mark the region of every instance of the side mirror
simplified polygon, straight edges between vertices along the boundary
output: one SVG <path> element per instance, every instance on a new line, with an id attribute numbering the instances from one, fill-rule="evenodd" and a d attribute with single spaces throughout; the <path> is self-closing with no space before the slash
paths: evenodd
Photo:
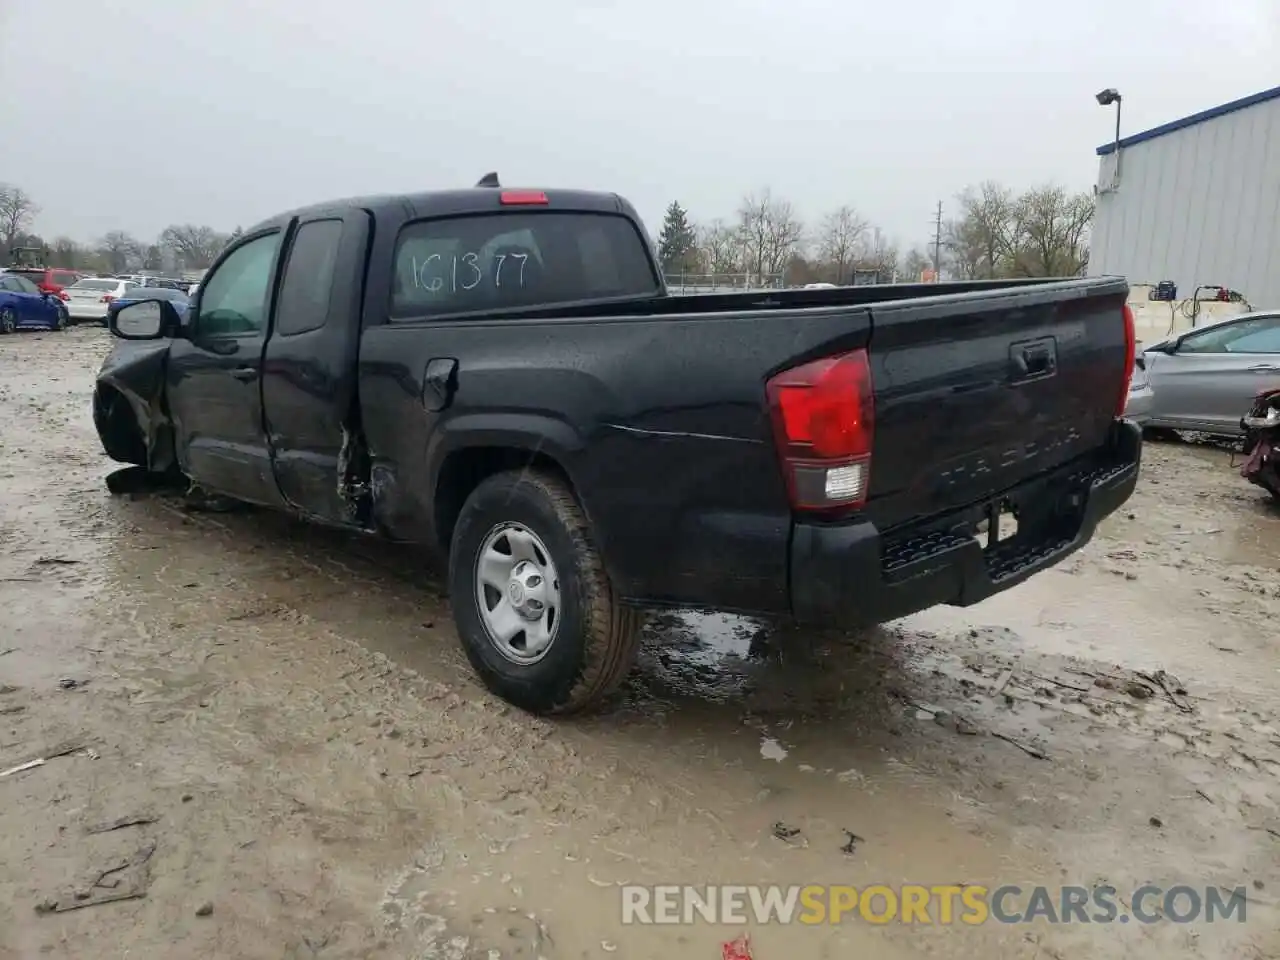
<path id="1" fill-rule="evenodd" d="M 109 329 L 113 335 L 123 340 L 140 341 L 162 339 L 173 336 L 181 324 L 178 315 L 171 303 L 161 300 L 144 300 L 133 303 L 118 310 L 110 318 Z"/>

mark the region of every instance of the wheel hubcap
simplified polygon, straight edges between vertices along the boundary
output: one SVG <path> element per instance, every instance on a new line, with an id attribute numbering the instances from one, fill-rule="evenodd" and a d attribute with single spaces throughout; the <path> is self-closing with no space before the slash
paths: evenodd
<path id="1" fill-rule="evenodd" d="M 493 527 L 482 543 L 475 569 L 476 597 L 481 618 L 490 641 L 505 658 L 515 663 L 528 664 L 540 661 L 549 650 L 558 631 L 560 616 L 560 588 L 558 575 L 545 545 L 537 535 L 521 524 L 507 523 Z"/>

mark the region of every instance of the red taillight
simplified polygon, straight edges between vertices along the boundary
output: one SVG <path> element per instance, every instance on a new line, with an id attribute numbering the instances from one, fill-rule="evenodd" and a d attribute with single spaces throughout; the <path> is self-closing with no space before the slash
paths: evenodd
<path id="1" fill-rule="evenodd" d="M 775 435 L 793 508 L 807 510 L 820 510 L 863 505 L 867 497 L 874 425 L 872 379 L 866 350 L 862 349 L 840 356 L 821 359 L 775 375 L 765 386 L 772 417 Z"/>
<path id="2" fill-rule="evenodd" d="M 1136 335 L 1134 314 L 1132 308 L 1126 303 L 1123 308 L 1123 318 L 1125 333 L 1125 347 L 1126 351 L 1122 384 L 1115 417 L 1122 417 L 1126 408 L 1136 357 Z"/>
<path id="3" fill-rule="evenodd" d="M 504 205 L 547 205 L 549 201 L 545 192 L 537 191 L 529 191 L 512 190 L 500 192 L 500 203 Z"/>
<path id="4" fill-rule="evenodd" d="M 107 294 L 101 297 L 100 302 L 109 304 L 116 299 L 115 296 Z"/>

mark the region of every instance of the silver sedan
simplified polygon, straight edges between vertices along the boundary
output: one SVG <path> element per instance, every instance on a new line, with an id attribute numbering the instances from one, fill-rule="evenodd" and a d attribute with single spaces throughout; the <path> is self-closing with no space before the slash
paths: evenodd
<path id="1" fill-rule="evenodd" d="M 1145 427 L 1177 429 L 1221 435 L 1239 435 L 1239 419 L 1246 414 L 1255 395 L 1262 389 L 1280 387 L 1280 312 L 1256 312 L 1227 318 L 1144 348 L 1134 370 L 1135 388 L 1145 380 L 1151 396 L 1138 400 L 1131 388 L 1130 403 Z"/>

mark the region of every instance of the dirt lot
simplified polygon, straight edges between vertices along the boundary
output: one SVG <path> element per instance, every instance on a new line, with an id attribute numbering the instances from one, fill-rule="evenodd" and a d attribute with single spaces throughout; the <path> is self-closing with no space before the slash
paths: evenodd
<path id="1" fill-rule="evenodd" d="M 651 624 L 642 661 L 609 714 L 551 723 L 510 710 L 478 687 L 457 648 L 439 583 L 414 554 L 257 514 L 186 513 L 172 498 L 112 498 L 88 410 L 92 376 L 109 343 L 100 328 L 0 339 L 0 610 L 0 771 L 43 756 L 47 763 L 0 777 L 0 957 L 289 958 L 717 958 L 739 928 L 621 926 L 618 883 L 1111 884 L 1125 894 L 1144 882 L 1247 887 L 1246 923 L 932 926 L 760 926 L 751 932 L 755 960 L 945 957 L 1280 957 L 1280 514 L 1230 468 L 1223 450 L 1149 444 L 1139 492 L 1090 547 L 1062 566 L 973 610 L 938 610 L 858 636 L 777 635 L 734 618 L 665 615 Z M 1170 696 L 1136 677 L 1170 673 Z M 94 832 L 121 818 L 154 821 Z"/>

